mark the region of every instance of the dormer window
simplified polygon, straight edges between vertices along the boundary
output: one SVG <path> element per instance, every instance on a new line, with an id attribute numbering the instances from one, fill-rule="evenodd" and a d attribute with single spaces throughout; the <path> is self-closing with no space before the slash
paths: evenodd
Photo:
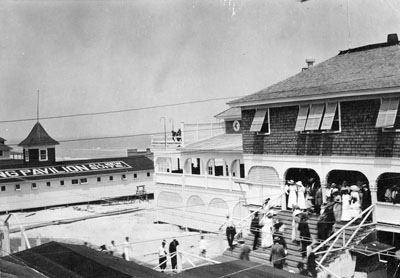
<path id="1" fill-rule="evenodd" d="M 39 157 L 39 161 L 46 161 L 48 160 L 47 149 L 40 149 Z"/>

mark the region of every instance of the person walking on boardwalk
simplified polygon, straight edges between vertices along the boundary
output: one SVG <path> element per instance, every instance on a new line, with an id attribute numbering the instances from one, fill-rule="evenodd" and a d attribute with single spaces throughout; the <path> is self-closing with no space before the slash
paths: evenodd
<path id="1" fill-rule="evenodd" d="M 272 262 L 274 267 L 279 269 L 283 269 L 283 266 L 285 258 L 285 251 L 282 245 L 279 244 L 279 238 L 274 238 L 274 244 L 271 249 L 269 261 Z"/>
<path id="2" fill-rule="evenodd" d="M 273 216 L 271 212 L 268 212 L 260 221 L 260 226 L 262 226 L 261 231 L 261 244 L 262 248 L 267 248 L 273 245 L 273 220 L 272 216 Z"/>
<path id="3" fill-rule="evenodd" d="M 167 255 L 168 253 L 165 247 L 167 241 L 163 240 L 161 245 L 159 249 L 159 265 L 162 273 L 166 269 L 167 265 Z"/>
<path id="4" fill-rule="evenodd" d="M 129 237 L 126 237 L 125 239 L 123 253 L 123 258 L 128 261 L 130 260 L 131 254 L 131 246 L 129 241 Z"/>
<path id="5" fill-rule="evenodd" d="M 260 236 L 260 225 L 259 223 L 260 221 L 258 212 L 255 212 L 254 216 L 252 220 L 250 229 L 254 236 L 253 249 L 254 250 L 258 249 L 257 248 L 258 241 Z"/>
<path id="6" fill-rule="evenodd" d="M 236 233 L 235 225 L 234 225 L 233 221 L 228 214 L 226 217 L 226 221 L 223 223 L 219 229 L 220 231 L 225 225 L 226 229 L 226 235 L 229 246 L 231 251 L 233 250 L 233 240 Z"/>
<path id="7" fill-rule="evenodd" d="M 177 268 L 177 247 L 179 244 L 179 242 L 175 239 L 173 239 L 170 244 L 169 247 L 169 251 L 171 259 L 171 263 L 172 269 L 174 272 Z"/>

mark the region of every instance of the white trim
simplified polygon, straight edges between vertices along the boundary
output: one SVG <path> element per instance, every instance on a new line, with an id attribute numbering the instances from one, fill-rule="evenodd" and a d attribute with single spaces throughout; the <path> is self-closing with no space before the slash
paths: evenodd
<path id="1" fill-rule="evenodd" d="M 325 101 L 325 102 L 332 101 L 339 101 L 339 99 L 345 101 L 360 100 L 360 97 L 364 97 L 361 99 L 378 99 L 385 96 L 379 96 L 386 94 L 395 94 L 399 95 L 400 91 L 400 87 L 394 87 L 394 88 L 355 90 L 349 91 L 333 92 L 329 92 L 322 94 L 303 96 L 295 96 L 283 98 L 269 99 L 265 100 L 253 101 L 245 103 L 231 104 L 227 103 L 232 107 L 240 107 L 248 109 L 247 107 L 264 105 L 279 104 L 278 106 L 298 105 L 300 101 L 301 102 L 320 101 L 318 102 Z"/>
<path id="2" fill-rule="evenodd" d="M 39 161 L 48 161 L 48 151 L 47 149 L 39 148 Z M 42 159 L 42 156 L 41 152 L 44 151 L 45 151 L 45 159 Z"/>

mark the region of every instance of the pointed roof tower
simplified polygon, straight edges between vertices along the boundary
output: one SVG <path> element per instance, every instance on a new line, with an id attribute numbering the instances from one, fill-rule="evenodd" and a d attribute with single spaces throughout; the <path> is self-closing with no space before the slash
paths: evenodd
<path id="1" fill-rule="evenodd" d="M 18 146 L 23 147 L 45 146 L 50 145 L 58 145 L 59 143 L 48 135 L 48 134 L 40 123 L 39 120 L 34 126 L 29 134 L 26 139 L 25 139 L 21 142 L 20 142 Z"/>

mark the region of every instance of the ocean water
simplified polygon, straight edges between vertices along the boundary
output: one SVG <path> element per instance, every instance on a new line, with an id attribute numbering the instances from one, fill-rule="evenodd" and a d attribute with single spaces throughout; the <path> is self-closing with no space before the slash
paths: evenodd
<path id="1" fill-rule="evenodd" d="M 127 156 L 127 149 L 133 149 L 144 150 L 151 147 L 151 140 L 150 136 L 141 136 L 139 137 L 119 138 L 115 138 L 91 140 L 84 140 L 76 141 L 64 142 L 60 139 L 60 145 L 56 145 L 56 152 L 57 160 L 83 159 Z"/>

